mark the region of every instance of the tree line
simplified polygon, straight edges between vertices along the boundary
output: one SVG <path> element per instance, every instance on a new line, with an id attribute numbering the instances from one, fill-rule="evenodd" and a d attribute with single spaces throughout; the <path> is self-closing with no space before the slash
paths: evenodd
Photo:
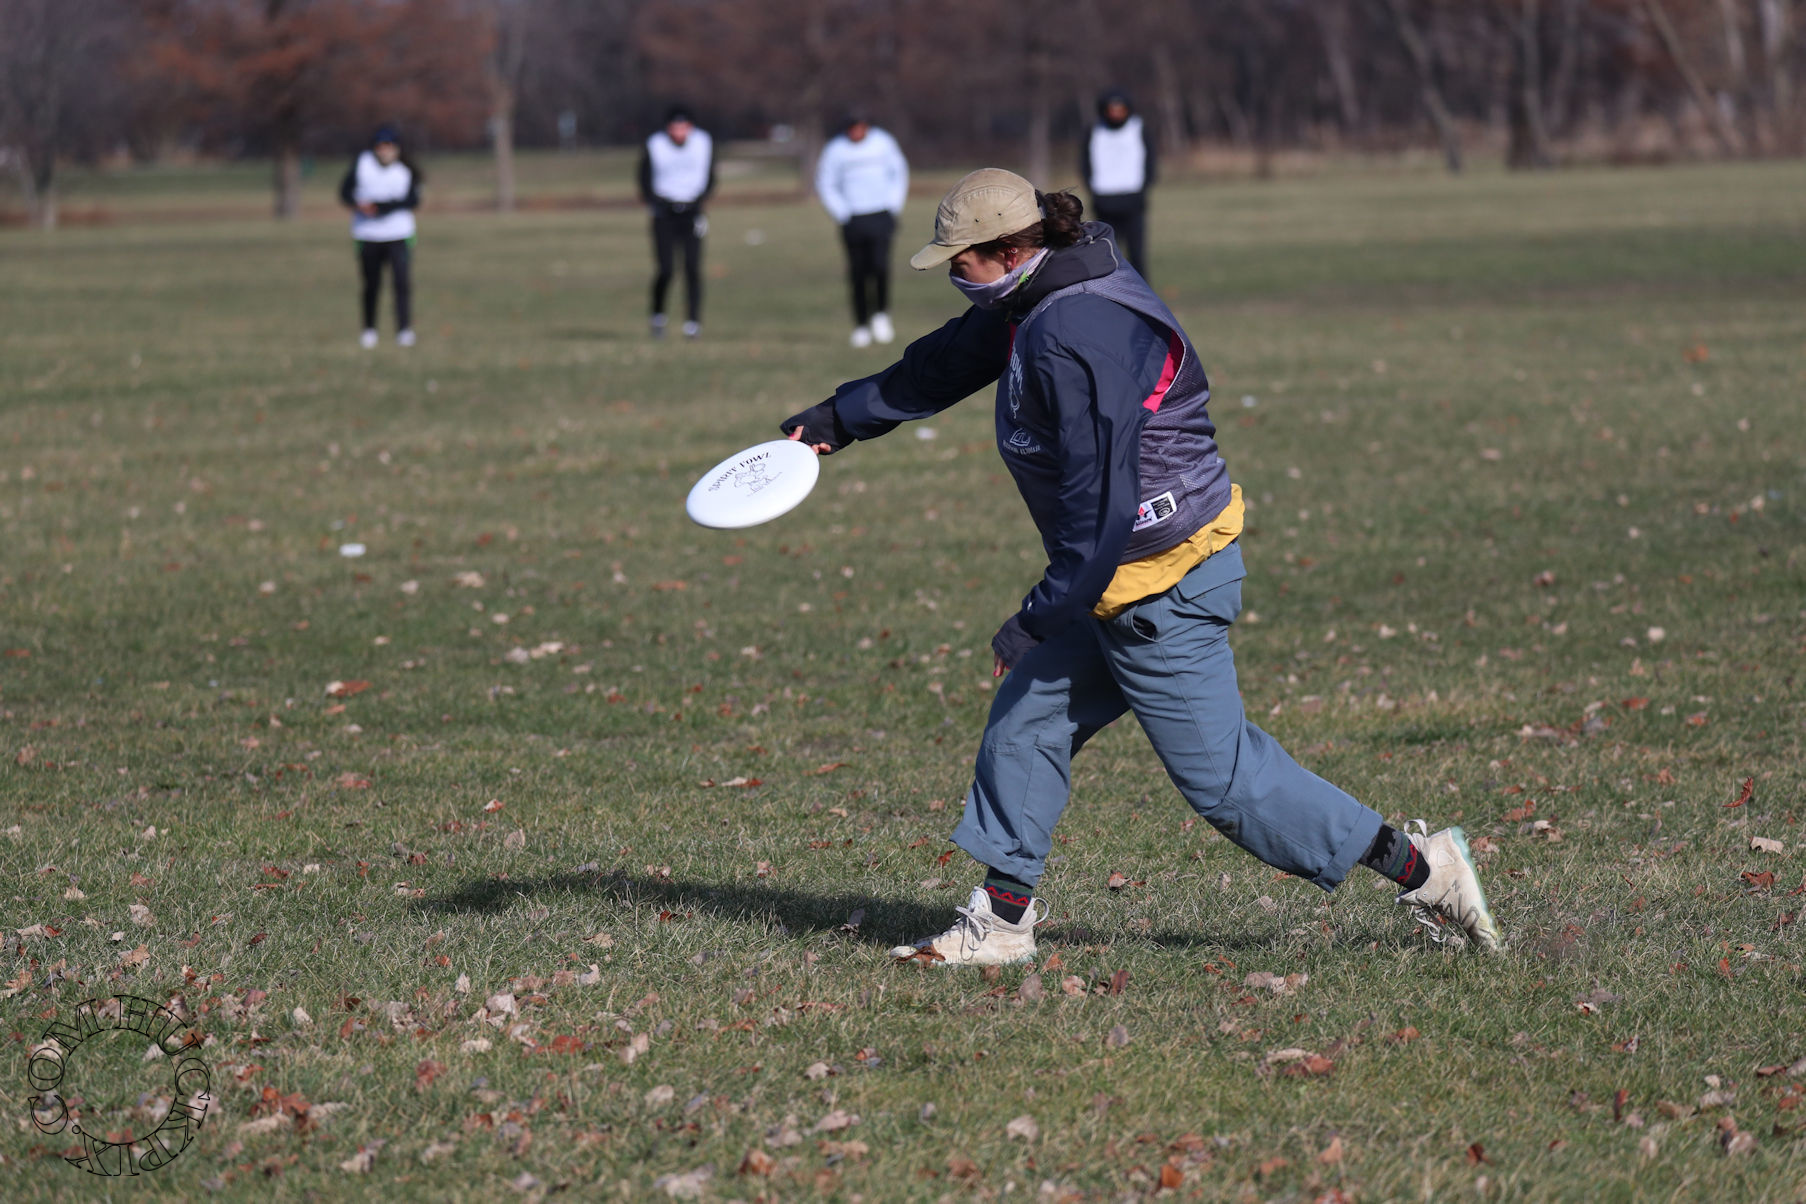
<path id="1" fill-rule="evenodd" d="M 1173 163 L 1212 144 L 1242 148 L 1263 171 L 1281 150 L 1337 148 L 1386 153 L 1430 143 L 1454 172 L 1476 148 L 1500 148 L 1510 166 L 1531 170 L 1578 159 L 1628 160 L 1707 153 L 1728 156 L 1800 154 L 1806 130 L 1801 94 L 1806 0 L 1048 0 L 1010 7 L 951 0 L 0 0 L 0 172 L 12 177 L 36 223 L 55 224 L 57 165 L 123 154 L 144 162 L 180 153 L 269 159 L 277 216 L 296 212 L 302 155 L 346 152 L 380 121 L 396 121 L 424 149 L 493 148 L 499 209 L 514 206 L 514 146 L 616 145 L 642 137 L 669 101 L 683 99 L 723 138 L 787 136 L 805 171 L 831 124 L 857 106 L 894 131 L 920 162 L 1004 158 L 1044 181 L 1091 118 L 1093 95 L 1105 86 L 1128 86 Z"/>

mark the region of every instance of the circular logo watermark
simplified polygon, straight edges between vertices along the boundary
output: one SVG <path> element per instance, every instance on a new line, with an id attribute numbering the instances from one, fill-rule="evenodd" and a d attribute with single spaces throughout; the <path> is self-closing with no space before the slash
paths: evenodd
<path id="1" fill-rule="evenodd" d="M 169 1008 L 132 995 L 86 1000 L 47 1026 L 39 1043 L 32 1048 L 27 1066 L 32 1122 L 43 1134 L 80 1137 L 82 1152 L 64 1159 L 80 1169 L 105 1177 L 131 1176 L 166 1166 L 188 1146 L 201 1129 L 212 1101 L 210 1071 L 197 1054 L 202 1038 Z M 111 1095 L 130 1088 L 146 1069 L 168 1083 L 127 1103 L 111 1100 Z M 101 1117 L 124 1112 L 146 1131 L 105 1131 Z"/>

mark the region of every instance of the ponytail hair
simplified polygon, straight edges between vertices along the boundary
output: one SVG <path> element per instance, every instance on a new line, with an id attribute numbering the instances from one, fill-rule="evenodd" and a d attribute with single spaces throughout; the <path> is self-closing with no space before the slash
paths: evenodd
<path id="1" fill-rule="evenodd" d="M 1083 238 L 1082 220 L 1083 205 L 1081 200 L 1068 190 L 1045 194 L 1037 191 L 1036 198 L 1045 216 L 1041 225 L 1043 244 L 1052 247 L 1073 246 Z"/>
<path id="2" fill-rule="evenodd" d="M 1037 190 L 1035 194 L 1037 203 L 1043 215 L 1042 220 L 1020 230 L 975 247 L 980 253 L 994 257 L 1007 250 L 1016 249 L 1062 248 L 1074 245 L 1083 239 L 1082 200 L 1068 190 L 1046 193 Z"/>

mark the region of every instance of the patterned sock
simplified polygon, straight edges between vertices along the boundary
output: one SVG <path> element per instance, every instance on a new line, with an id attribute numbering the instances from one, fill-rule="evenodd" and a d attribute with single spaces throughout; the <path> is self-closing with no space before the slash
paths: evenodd
<path id="1" fill-rule="evenodd" d="M 987 875 L 984 885 L 993 913 L 1006 923 L 1019 924 L 1033 899 L 1033 887 L 993 868 L 987 867 Z"/>
<path id="2" fill-rule="evenodd" d="M 1383 824 L 1360 863 L 1372 869 L 1397 883 L 1407 892 L 1417 889 L 1429 879 L 1429 868 L 1419 851 L 1403 832 Z"/>

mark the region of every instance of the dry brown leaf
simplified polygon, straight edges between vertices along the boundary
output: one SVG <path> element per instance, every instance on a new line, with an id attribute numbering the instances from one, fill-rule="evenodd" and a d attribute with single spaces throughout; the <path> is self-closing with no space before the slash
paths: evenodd
<path id="1" fill-rule="evenodd" d="M 820 1119 L 811 1130 L 812 1133 L 822 1133 L 842 1131 L 860 1122 L 860 1117 L 856 1114 L 851 1114 L 841 1109 L 834 1109 Z"/>

